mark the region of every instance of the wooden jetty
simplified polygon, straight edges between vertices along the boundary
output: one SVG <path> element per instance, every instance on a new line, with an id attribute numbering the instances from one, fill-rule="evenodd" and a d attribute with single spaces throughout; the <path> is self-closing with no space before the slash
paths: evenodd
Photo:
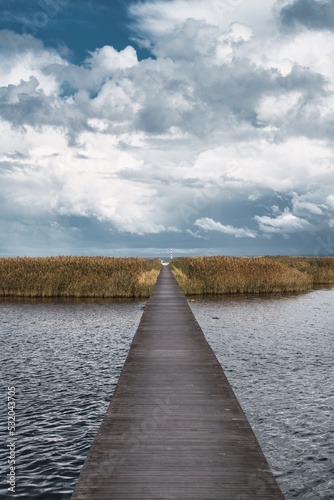
<path id="1" fill-rule="evenodd" d="M 185 500 L 259 500 L 284 499 L 253 432 L 237 399 L 191 310 L 186 299 L 169 268 L 163 267 L 145 309 L 114 394 L 102 423 L 85 462 L 71 500 L 104 500 L 108 499 L 125 500 L 153 500 L 162 499 Z"/>

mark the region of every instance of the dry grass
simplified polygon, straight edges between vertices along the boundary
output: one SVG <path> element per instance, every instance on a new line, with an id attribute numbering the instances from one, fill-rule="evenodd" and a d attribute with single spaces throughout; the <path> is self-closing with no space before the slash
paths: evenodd
<path id="1" fill-rule="evenodd" d="M 148 286 L 152 288 L 155 284 L 159 275 L 160 271 L 160 266 L 159 269 L 157 268 L 143 273 L 139 278 L 139 284 L 142 286 Z"/>
<path id="2" fill-rule="evenodd" d="M 161 267 L 161 262 L 157 259 L 94 257 L 52 257 L 48 258 L 0 258 L 0 296 L 39 297 L 149 297 Z M 170 265 L 184 293 L 188 295 L 205 294 L 256 293 L 273 292 L 285 292 L 304 291 L 312 288 L 316 284 L 334 283 L 334 258 L 328 257 L 261 257 L 251 258 L 229 257 L 193 257 L 174 259 Z"/>
<path id="3" fill-rule="evenodd" d="M 257 257 L 253 258 L 231 257 L 192 257 L 174 259 L 170 266 L 183 291 L 186 295 L 207 294 L 261 293 L 286 292 L 305 291 L 311 289 L 314 284 L 321 283 L 334 283 L 334 258 L 280 257 Z"/>
<path id="4" fill-rule="evenodd" d="M 279 256 L 277 257 L 267 257 L 277 261 L 278 261 L 288 266 L 307 274 L 312 278 L 313 284 L 330 284 L 334 283 L 334 257 L 297 257 Z"/>
<path id="5" fill-rule="evenodd" d="M 149 297 L 162 265 L 158 259 L 93 257 L 50 257 L 48 258 L 0 258 L 0 296 L 35 297 Z"/>

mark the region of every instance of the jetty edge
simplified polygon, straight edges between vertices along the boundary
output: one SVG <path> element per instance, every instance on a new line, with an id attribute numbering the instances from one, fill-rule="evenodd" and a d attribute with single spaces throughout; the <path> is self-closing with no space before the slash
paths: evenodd
<path id="1" fill-rule="evenodd" d="M 82 469 L 71 500 L 103 500 L 107 499 L 128 500 L 186 499 L 201 500 L 262 500 L 285 499 L 272 473 L 251 427 L 216 357 L 206 340 L 203 333 L 192 312 L 186 299 L 169 268 L 163 267 L 146 306 L 111 401 Z"/>

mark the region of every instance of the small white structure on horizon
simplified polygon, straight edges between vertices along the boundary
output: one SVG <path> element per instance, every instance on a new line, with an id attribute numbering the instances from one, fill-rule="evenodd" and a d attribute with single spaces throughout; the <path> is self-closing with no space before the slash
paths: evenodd
<path id="1" fill-rule="evenodd" d="M 171 249 L 170 261 L 171 260 L 173 259 L 173 250 Z"/>

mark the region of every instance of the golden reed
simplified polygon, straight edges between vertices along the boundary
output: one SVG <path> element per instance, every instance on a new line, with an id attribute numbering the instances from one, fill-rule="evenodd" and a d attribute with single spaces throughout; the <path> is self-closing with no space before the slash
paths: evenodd
<path id="1" fill-rule="evenodd" d="M 158 276 L 161 266 L 160 260 L 156 259 L 99 257 L 61 257 L 35 258 L 0 258 L 0 296 L 7 297 L 106 297 L 148 297 Z"/>
<path id="2" fill-rule="evenodd" d="M 161 268 L 160 260 L 155 259 L 98 257 L 60 257 L 42 258 L 0 258 L 0 296 L 7 297 L 97 297 L 102 298 L 115 297 L 149 297 Z M 219 256 L 221 257 L 194 257 L 173 259 L 170 266 L 183 291 L 187 295 L 212 294 L 260 293 L 307 291 L 317 284 L 327 284 L 334 283 L 334 258 L 290 257 L 256 257 L 252 258 Z"/>
<path id="3" fill-rule="evenodd" d="M 210 294 L 264 293 L 305 291 L 310 289 L 316 284 L 334 283 L 334 258 L 286 257 L 256 257 L 252 258 L 219 256 L 217 257 L 201 257 L 179 258 L 173 260 L 170 266 L 183 291 L 187 295 Z"/>

